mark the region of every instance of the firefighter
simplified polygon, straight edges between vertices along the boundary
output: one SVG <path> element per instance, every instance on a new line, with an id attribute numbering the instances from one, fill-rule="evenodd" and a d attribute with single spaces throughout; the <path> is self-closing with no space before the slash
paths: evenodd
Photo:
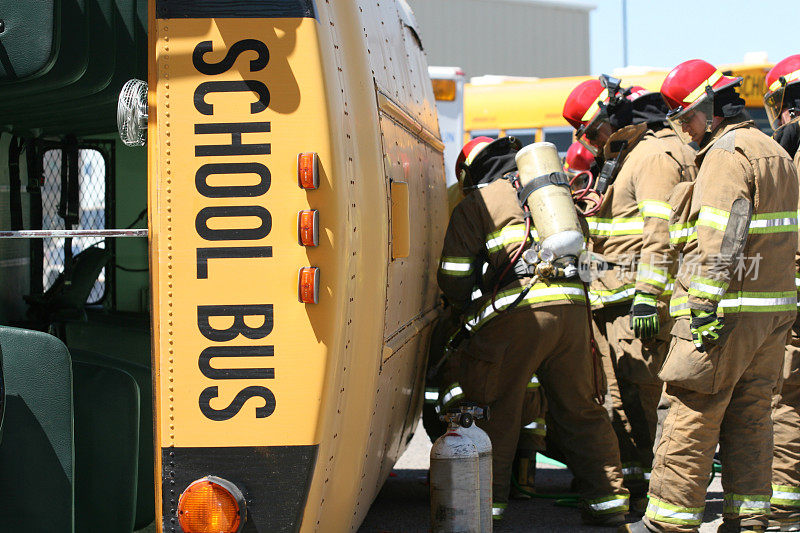
<path id="1" fill-rule="evenodd" d="M 772 398 L 774 441 L 771 510 L 770 526 L 778 527 L 782 531 L 800 531 L 800 320 L 796 320 L 792 328 L 791 339 L 785 350 L 781 392 Z M 767 92 L 764 99 L 766 111 L 775 132 L 773 138 L 793 157 L 796 169 L 800 172 L 800 73 L 800 55 L 793 55 L 776 64 L 766 76 Z M 796 270 L 797 287 L 800 291 L 800 270 Z M 800 253 L 796 265 L 800 266 Z"/>
<path id="2" fill-rule="evenodd" d="M 492 143 L 475 156 L 469 149 L 458 170 L 463 188 L 472 191 L 453 211 L 445 237 L 438 277 L 440 287 L 452 306 L 460 310 L 470 335 L 459 348 L 460 362 L 459 383 L 467 400 L 489 405 L 491 417 L 478 423 L 490 436 L 493 448 L 493 514 L 501 518 L 508 500 L 512 468 L 520 432 L 524 399 L 532 374 L 536 374 L 546 394 L 550 420 L 562 439 L 569 466 L 580 477 L 583 493 L 582 516 L 588 523 L 612 526 L 623 522 L 628 508 L 628 493 L 623 487 L 621 469 L 612 429 L 603 408 L 594 401 L 596 370 L 590 357 L 588 321 L 585 290 L 579 279 L 555 279 L 548 284 L 538 282 L 525 289 L 532 280 L 531 274 L 520 273 L 511 260 L 536 231 L 526 235 L 526 220 L 512 183 L 506 179 L 489 180 L 487 172 L 505 168 L 506 153 L 497 154 Z M 476 303 L 473 299 L 476 285 L 484 296 Z"/>
<path id="3" fill-rule="evenodd" d="M 693 180 L 696 173 L 692 150 L 682 144 L 667 127 L 662 96 L 637 87 L 622 91 L 617 80 L 603 75 L 600 80 L 589 80 L 576 87 L 566 100 L 562 116 L 576 128 L 579 141 L 604 161 L 595 189 L 604 196 L 596 216 L 588 218 L 592 251 L 602 255 L 613 266 L 592 282 L 591 292 L 598 343 L 602 353 L 607 385 L 606 405 L 618 438 L 626 486 L 631 490 L 631 511 L 643 514 L 656 427 L 656 410 L 663 385 L 657 375 L 669 344 L 668 291 L 670 266 L 669 243 L 669 195 L 677 183 Z"/>
<path id="4" fill-rule="evenodd" d="M 454 312 L 453 307 L 448 305 L 434 327 L 429 348 L 429 372 L 426 380 L 425 399 L 423 406 L 423 424 L 432 442 L 436 440 L 445 430 L 447 425 L 439 420 L 439 415 L 459 406 L 464 400 L 463 391 L 458 381 L 458 339 L 453 338 L 460 325 L 460 317 Z M 545 420 L 546 402 L 537 377 L 534 373 L 527 385 L 523 406 L 520 435 L 514 465 L 514 477 L 512 481 L 512 496 L 517 499 L 530 499 L 529 493 L 534 491 L 536 464 L 536 454 L 545 451 L 547 430 Z M 482 168 L 483 174 L 476 184 L 482 186 L 517 169 L 512 157 L 520 147 L 519 143 L 509 138 L 494 143 L 494 139 L 482 136 L 471 140 L 462 149 L 457 159 L 456 168 L 462 168 L 468 154 L 474 159 L 481 150 L 490 147 L 495 165 Z M 457 172 L 459 201 L 474 190 L 475 185 L 462 189 L 461 173 Z M 477 284 L 471 296 L 476 305 L 484 297 Z"/>
<path id="5" fill-rule="evenodd" d="M 724 472 L 723 532 L 765 531 L 770 506 L 772 447 L 771 399 L 780 376 L 787 333 L 795 318 L 797 298 L 794 277 L 794 260 L 797 244 L 798 177 L 790 156 L 774 141 L 760 131 L 744 112 L 744 103 L 735 90 L 742 78 L 729 78 L 703 60 L 689 60 L 675 67 L 667 76 L 660 90 L 671 110 L 667 119 L 683 141 L 697 143 L 699 171 L 690 203 L 684 261 L 677 278 L 669 309 L 676 321 L 667 358 L 659 375 L 666 383 L 662 402 L 668 406 L 656 450 L 649 490 L 649 501 L 643 521 L 621 527 L 620 531 L 697 531 L 702 521 L 707 483 L 718 443 Z"/>

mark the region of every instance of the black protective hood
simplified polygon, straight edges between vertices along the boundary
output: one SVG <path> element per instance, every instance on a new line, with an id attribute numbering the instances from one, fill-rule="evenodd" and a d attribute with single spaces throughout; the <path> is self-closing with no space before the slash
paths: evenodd
<path id="1" fill-rule="evenodd" d="M 773 137 L 788 153 L 793 159 L 800 145 L 800 119 L 796 119 L 778 128 L 774 133 Z"/>
<path id="2" fill-rule="evenodd" d="M 647 123 L 649 129 L 656 131 L 668 126 L 666 119 L 666 115 L 668 108 L 660 93 L 656 92 L 652 92 L 639 97 L 632 102 L 632 106 L 633 124 Z"/>
<path id="3" fill-rule="evenodd" d="M 731 118 L 740 115 L 744 110 L 745 106 L 745 102 L 734 89 L 734 86 L 729 86 L 714 94 L 714 115 L 720 117 Z"/>
<path id="4" fill-rule="evenodd" d="M 521 146 L 520 141 L 513 137 L 502 137 L 485 146 L 467 168 L 467 172 L 461 187 L 465 191 L 480 185 L 484 185 L 492 182 L 509 172 L 517 171 L 515 157 Z"/>

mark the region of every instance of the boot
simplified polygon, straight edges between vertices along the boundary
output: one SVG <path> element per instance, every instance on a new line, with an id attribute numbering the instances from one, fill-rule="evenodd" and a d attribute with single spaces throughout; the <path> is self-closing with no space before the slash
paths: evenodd
<path id="1" fill-rule="evenodd" d="M 651 530 L 647 528 L 643 521 L 639 520 L 639 521 L 632 523 L 625 524 L 621 526 L 617 529 L 617 533 L 651 533 Z"/>
<path id="2" fill-rule="evenodd" d="M 585 505 L 581 504 L 579 507 L 583 523 L 594 526 L 605 527 L 615 527 L 622 526 L 626 521 L 626 513 L 604 514 L 596 514 L 590 511 Z"/>
<path id="3" fill-rule="evenodd" d="M 520 500 L 529 500 L 533 497 L 529 493 L 535 492 L 535 483 L 536 465 L 535 460 L 531 460 L 530 458 L 517 456 L 514 463 L 511 492 L 510 495 L 511 499 Z M 513 483 L 516 479 L 516 484 Z"/>
<path id="4" fill-rule="evenodd" d="M 739 519 L 723 519 L 723 523 L 718 527 L 717 533 L 765 533 L 768 529 L 762 524 L 758 523 L 746 524 L 748 523 L 742 524 Z"/>

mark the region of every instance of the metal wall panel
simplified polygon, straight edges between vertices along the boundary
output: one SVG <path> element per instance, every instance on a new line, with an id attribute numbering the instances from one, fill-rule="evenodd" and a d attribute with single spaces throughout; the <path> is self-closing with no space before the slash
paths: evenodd
<path id="1" fill-rule="evenodd" d="M 557 3 L 531 2 L 516 0 L 408 0 L 415 13 L 429 65 L 461 66 L 468 77 L 487 74 L 549 77 L 590 74 L 589 21 L 590 7 Z"/>

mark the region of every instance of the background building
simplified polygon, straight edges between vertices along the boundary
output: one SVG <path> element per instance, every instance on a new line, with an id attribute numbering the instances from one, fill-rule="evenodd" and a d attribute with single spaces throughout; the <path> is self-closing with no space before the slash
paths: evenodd
<path id="1" fill-rule="evenodd" d="M 532 0 L 407 0 L 415 13 L 429 65 L 453 65 L 462 67 L 467 77 L 489 74 L 546 77 L 590 74 L 590 46 L 589 15 L 593 7 L 565 2 L 551 2 Z"/>

